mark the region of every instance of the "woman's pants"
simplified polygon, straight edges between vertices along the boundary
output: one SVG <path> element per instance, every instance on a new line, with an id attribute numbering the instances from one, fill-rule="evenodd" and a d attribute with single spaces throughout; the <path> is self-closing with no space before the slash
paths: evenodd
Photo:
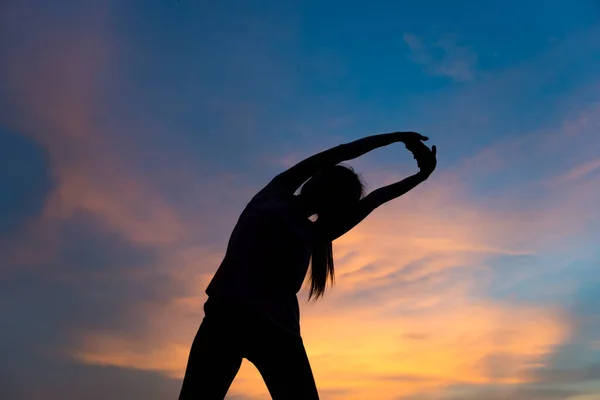
<path id="1" fill-rule="evenodd" d="M 241 365 L 243 357 L 255 365 L 265 382 L 271 396 L 275 400 L 318 400 L 318 393 L 312 372 L 301 337 L 289 334 L 262 316 L 220 299 L 209 298 L 204 307 L 205 315 L 193 342 L 190 352 L 179 400 L 223 400 Z"/>

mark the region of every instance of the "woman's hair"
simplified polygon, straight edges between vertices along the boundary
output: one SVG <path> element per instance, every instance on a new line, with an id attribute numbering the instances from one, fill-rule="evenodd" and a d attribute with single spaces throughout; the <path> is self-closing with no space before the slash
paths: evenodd
<path id="1" fill-rule="evenodd" d="M 336 211 L 342 212 L 349 207 L 353 207 L 364 195 L 364 185 L 360 177 L 350 166 L 342 165 L 336 165 L 313 176 L 301 189 L 301 195 L 309 195 L 323 202 L 328 201 L 332 202 Z M 311 271 L 309 300 L 313 297 L 315 301 L 323 296 L 328 278 L 333 285 L 334 279 L 334 266 L 332 244 L 332 240 L 322 237 L 319 232 L 318 226 L 326 223 L 329 215 L 322 213 L 318 214 L 317 223 L 316 235 L 313 241 L 311 261 Z"/>

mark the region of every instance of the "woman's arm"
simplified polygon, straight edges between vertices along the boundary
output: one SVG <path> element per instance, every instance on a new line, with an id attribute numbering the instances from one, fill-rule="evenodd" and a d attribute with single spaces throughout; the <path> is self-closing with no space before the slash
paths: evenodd
<path id="1" fill-rule="evenodd" d="M 394 132 L 374 135 L 359 139 L 355 141 L 337 146 L 314 155 L 302 161 L 285 171 L 276 176 L 261 192 L 269 192 L 273 191 L 282 192 L 286 192 L 292 194 L 307 180 L 316 173 L 328 167 L 336 165 L 344 161 L 354 159 L 375 149 L 381 147 L 398 142 L 406 142 L 425 141 L 429 139 L 415 132 Z"/>
<path id="2" fill-rule="evenodd" d="M 383 204 L 389 201 L 401 196 L 414 188 L 418 185 L 426 180 L 435 169 L 437 164 L 436 156 L 437 150 L 435 145 L 430 151 L 423 143 L 411 143 L 407 146 L 415 155 L 420 171 L 414 175 L 408 177 L 403 180 L 393 184 L 382 187 L 372 192 L 359 202 L 357 207 L 348 215 L 339 216 L 336 220 L 323 221 L 319 228 L 324 235 L 330 240 L 334 240 L 348 232 L 357 225 L 373 211 Z"/>

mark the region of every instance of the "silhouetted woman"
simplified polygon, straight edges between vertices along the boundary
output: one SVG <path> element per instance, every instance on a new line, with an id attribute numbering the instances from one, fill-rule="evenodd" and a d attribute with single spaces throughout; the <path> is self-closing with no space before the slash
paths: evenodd
<path id="1" fill-rule="evenodd" d="M 316 386 L 300 333 L 298 294 L 311 263 L 310 299 L 322 297 L 328 279 L 333 282 L 334 272 L 332 241 L 349 231 L 376 208 L 386 202 L 404 194 L 428 178 L 436 166 L 436 148 L 429 149 L 423 142 L 428 138 L 413 132 L 397 132 L 370 136 L 326 150 L 303 161 L 277 176 L 248 202 L 232 233 L 224 259 L 206 290 L 208 299 L 204 305 L 205 315 L 192 345 L 179 400 L 223 400 L 245 357 L 254 364 L 262 376 L 273 399 L 279 400 L 300 399 L 319 399 Z M 364 197 L 362 182 L 352 169 L 338 164 L 395 142 L 403 142 L 418 162 L 419 172 L 399 182 L 378 189 Z M 303 183 L 300 195 L 294 194 Z"/>

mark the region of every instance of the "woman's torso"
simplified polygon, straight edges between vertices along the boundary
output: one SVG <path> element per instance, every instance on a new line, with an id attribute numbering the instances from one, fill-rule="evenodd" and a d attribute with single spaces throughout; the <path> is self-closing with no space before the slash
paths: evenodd
<path id="1" fill-rule="evenodd" d="M 255 196 L 243 211 L 231 235 L 225 256 L 215 275 L 206 289 L 207 295 L 225 298 L 238 303 L 263 315 L 280 327 L 293 334 L 300 335 L 298 293 L 301 288 L 307 272 L 310 260 L 312 240 L 312 223 L 300 212 L 296 197 L 292 195 L 286 196 Z"/>

